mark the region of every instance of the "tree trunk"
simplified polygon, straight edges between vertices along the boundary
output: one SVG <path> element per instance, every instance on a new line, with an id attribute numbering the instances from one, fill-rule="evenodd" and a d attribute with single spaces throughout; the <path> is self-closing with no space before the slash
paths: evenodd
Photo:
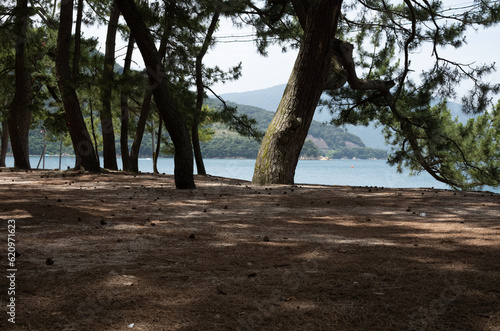
<path id="1" fill-rule="evenodd" d="M 174 174 L 176 187 L 179 189 L 191 189 L 195 188 L 193 172 L 193 163 L 192 146 L 190 136 L 184 120 L 181 113 L 174 106 L 171 99 L 164 72 L 161 65 L 161 59 L 152 39 L 151 35 L 137 9 L 133 0 L 115 0 L 131 31 L 137 43 L 142 55 L 147 70 L 154 99 L 175 147 L 174 163 L 175 165 Z"/>
<path id="2" fill-rule="evenodd" d="M 4 119 L 2 122 L 2 134 L 1 138 L 0 155 L 0 167 L 6 167 L 6 158 L 8 147 L 9 140 L 9 136 L 7 120 Z"/>
<path id="3" fill-rule="evenodd" d="M 150 111 L 151 105 L 152 92 L 149 90 L 145 94 L 135 134 L 134 139 L 131 150 L 130 155 L 128 171 L 138 172 L 138 158 L 148 116 Z M 160 60 L 164 58 L 166 54 L 168 44 L 169 36 L 171 32 L 172 27 L 170 17 L 171 13 L 167 13 L 169 14 L 165 18 L 166 20 L 164 24 L 165 29 L 160 41 L 159 50 L 159 54 Z M 133 39 L 133 36 L 130 37 Z M 154 140 L 154 136 L 152 139 Z"/>
<path id="4" fill-rule="evenodd" d="M 73 72 L 72 74 L 72 78 L 74 82 L 78 81 L 79 77 L 79 72 L 81 52 L 81 28 L 83 16 L 83 0 L 78 0 L 77 5 L 77 17 L 75 27 L 75 34 L 74 49 L 73 64 L 72 68 Z"/>
<path id="5" fill-rule="evenodd" d="M 92 138 L 94 143 L 94 149 L 96 158 L 99 165 L 100 167 L 100 160 L 98 151 L 99 151 L 98 141 L 97 137 L 96 132 L 94 117 L 94 109 L 92 100 L 89 100 L 90 121 L 90 122 Z"/>
<path id="6" fill-rule="evenodd" d="M 31 90 L 32 90 L 30 75 L 27 70 L 25 62 L 26 34 L 29 16 L 28 9 L 28 0 L 18 0 L 17 3 L 16 23 L 15 24 L 17 36 L 15 48 L 15 94 L 12 102 L 9 108 L 8 122 L 12 150 L 15 162 L 15 166 L 22 169 L 30 169 L 29 154 L 29 128 L 31 120 L 31 112 L 29 107 Z"/>
<path id="7" fill-rule="evenodd" d="M 159 173 L 157 165 L 158 164 L 158 160 L 161 148 L 160 148 L 162 133 L 162 120 L 160 115 L 159 121 L 158 132 L 156 148 L 153 155 L 153 173 L 157 174 Z M 154 136 L 154 128 L 153 130 L 153 138 Z"/>
<path id="8" fill-rule="evenodd" d="M 142 107 L 140 116 L 138 122 L 130 155 L 129 166 L 127 169 L 134 172 L 138 172 L 138 158 L 148 116 L 150 111 L 151 105 L 152 92 L 148 91 L 145 95 Z M 159 49 L 159 53 L 160 59 L 164 58 L 167 50 L 169 36 L 172 27 L 167 20 L 165 24 L 165 30 L 161 38 Z M 151 138 L 154 140 L 154 137 Z"/>
<path id="9" fill-rule="evenodd" d="M 307 8 L 303 8 L 304 1 L 293 1 L 294 6 L 304 30 L 304 34 L 296 61 L 280 104 L 262 142 L 256 162 L 253 179 L 253 183 L 258 185 L 277 184 L 293 184 L 295 172 L 301 150 L 309 129 L 316 108 L 328 79 L 333 53 L 333 43 L 341 8 L 341 0 L 318 0 L 310 1 Z"/>
<path id="10" fill-rule="evenodd" d="M 77 0 L 77 16 L 75 26 L 74 50 L 73 54 L 72 63 L 72 72 L 71 79 L 73 88 L 77 88 L 76 87 L 79 81 L 80 66 L 81 50 L 81 28 L 83 17 L 83 0 Z M 82 161 L 81 157 L 77 152 L 76 154 L 75 167 L 79 167 Z M 96 153 L 98 152 L 97 146 L 95 149 Z M 97 157 L 98 163 L 100 159 Z M 95 136 L 94 137 L 94 141 L 96 141 Z M 94 129 L 92 126 L 92 131 Z M 93 120 L 92 123 L 93 126 Z"/>
<path id="11" fill-rule="evenodd" d="M 138 165 L 138 161 L 140 149 L 141 144 L 145 129 L 145 127 L 150 110 L 151 106 L 152 91 L 147 91 L 144 98 L 141 110 L 133 143 L 131 148 L 129 160 L 129 166 L 126 170 L 133 172 L 139 172 Z"/>
<path id="12" fill-rule="evenodd" d="M 101 128 L 103 139 L 103 150 L 104 168 L 114 170 L 118 170 L 116 156 L 115 137 L 112 118 L 111 107 L 111 102 L 112 92 L 114 85 L 115 44 L 116 40 L 116 34 L 118 26 L 118 21 L 120 16 L 120 12 L 117 6 L 113 2 L 109 21 L 106 40 L 106 44 L 104 64 L 104 69 L 102 79 L 102 83 L 101 98 L 102 108 L 100 112 Z"/>
<path id="13" fill-rule="evenodd" d="M 122 164 L 123 170 L 129 170 L 129 158 L 128 139 L 129 113 L 129 106 L 128 102 L 129 94 L 129 88 L 127 84 L 129 83 L 125 82 L 126 86 L 122 86 L 121 95 L 121 130 L 120 141 L 122 160 Z M 130 69 L 135 42 L 132 36 L 130 36 L 125 59 L 123 73 L 122 72 L 123 77 L 126 77 L 130 70 Z"/>
<path id="14" fill-rule="evenodd" d="M 193 146 L 193 150 L 197 168 L 197 174 L 200 175 L 205 176 L 207 175 L 203 160 L 200 143 L 198 129 L 199 131 L 199 121 L 196 117 L 193 119 L 193 123 L 191 131 L 191 137 Z"/>
<path id="15" fill-rule="evenodd" d="M 207 31 L 205 39 L 201 49 L 196 58 L 196 78 L 197 96 L 196 109 L 193 118 L 193 122 L 191 130 L 193 147 L 197 168 L 197 174 L 207 176 L 203 161 L 201 150 L 198 130 L 199 130 L 200 115 L 202 110 L 203 102 L 205 96 L 204 89 L 202 68 L 203 70 L 203 59 L 207 52 L 212 39 L 213 33 L 215 32 L 220 15 L 220 11 L 217 9 L 212 18 L 211 23 Z"/>
<path id="16" fill-rule="evenodd" d="M 86 170 L 93 172 L 99 172 L 100 168 L 91 139 L 84 121 L 79 102 L 75 89 L 72 84 L 70 69 L 70 57 L 71 35 L 73 16 L 73 1 L 61 1 L 60 21 L 57 44 L 56 67 L 57 78 L 65 111 L 67 124 L 72 141 L 77 160 L 76 165 L 77 168 L 81 166 Z"/>

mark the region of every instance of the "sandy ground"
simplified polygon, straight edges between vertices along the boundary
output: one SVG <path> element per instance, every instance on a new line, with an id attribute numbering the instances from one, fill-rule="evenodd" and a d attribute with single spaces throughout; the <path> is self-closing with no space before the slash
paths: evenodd
<path id="1" fill-rule="evenodd" d="M 212 177 L 196 177 L 197 190 L 175 191 L 171 175 L 105 173 L 100 175 L 49 171 L 16 172 L 2 167 L 0 174 L 1 264 L 2 268 L 0 329 L 27 330 L 492 330 L 500 330 L 500 195 L 487 192 L 459 192 L 430 189 L 389 189 L 385 188 L 307 185 L 256 187 L 245 181 Z M 15 295 L 9 295 L 7 232 L 10 218 L 15 220 L 15 243 L 18 254 L 15 263 Z M 15 324 L 10 324 L 7 303 L 15 297 Z"/>

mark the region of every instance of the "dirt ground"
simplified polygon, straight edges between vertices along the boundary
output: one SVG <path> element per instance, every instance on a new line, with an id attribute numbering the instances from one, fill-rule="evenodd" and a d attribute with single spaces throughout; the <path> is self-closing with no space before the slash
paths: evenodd
<path id="1" fill-rule="evenodd" d="M 387 188 L 307 185 L 256 187 L 245 181 L 213 177 L 196 177 L 197 190 L 176 190 L 170 175 L 110 173 L 86 174 L 69 171 L 14 171 L 2 167 L 0 174 L 1 264 L 2 268 L 0 330 L 496 330 L 500 330 L 500 195 L 487 192 L 460 192 L 432 189 L 391 189 Z M 10 218 L 15 220 L 15 243 L 18 254 L 15 263 L 15 296 L 9 295 L 7 232 Z M 15 297 L 15 324 L 10 323 L 7 304 L 11 297 Z"/>

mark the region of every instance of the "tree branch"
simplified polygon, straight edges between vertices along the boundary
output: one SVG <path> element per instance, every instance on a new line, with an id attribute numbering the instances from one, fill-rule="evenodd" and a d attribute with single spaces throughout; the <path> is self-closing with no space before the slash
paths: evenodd
<path id="1" fill-rule="evenodd" d="M 348 76 L 347 72 L 341 65 L 339 61 L 336 56 L 333 56 L 331 60 L 331 66 L 330 73 L 325 86 L 325 90 L 335 90 L 340 88 L 346 84 L 347 80 L 347 76 Z"/>
<path id="2" fill-rule="evenodd" d="M 355 65 L 353 57 L 353 52 L 354 46 L 351 44 L 338 39 L 335 39 L 333 44 L 334 50 L 339 62 L 347 73 L 347 81 L 352 88 L 358 90 L 376 90 L 380 92 L 384 95 L 388 94 L 391 88 L 395 86 L 395 83 L 393 81 L 371 80 L 359 79 L 356 74 Z"/>
<path id="3" fill-rule="evenodd" d="M 231 115 L 233 123 L 243 128 L 245 132 L 244 135 L 252 137 L 259 141 L 263 138 L 263 133 L 253 127 L 252 124 L 246 122 L 244 119 L 247 119 L 246 115 L 242 115 L 242 118 L 236 116 L 234 111 L 231 111 L 231 109 L 235 110 L 237 109 L 233 107 L 229 107 L 226 103 L 224 99 L 217 94 L 208 86 L 203 86 L 208 90 L 223 104 L 224 110 L 227 113 Z M 240 130 L 236 130 L 241 134 L 244 134 Z"/>
<path id="4" fill-rule="evenodd" d="M 307 20 L 308 5 L 307 5 L 306 1 L 302 0 L 291 0 L 292 4 L 294 8 L 295 13 L 296 13 L 300 23 L 303 29 L 306 26 Z"/>
<path id="5" fill-rule="evenodd" d="M 406 40 L 404 46 L 404 67 L 403 72 L 399 79 L 400 83 L 397 90 L 394 94 L 394 104 L 399 97 L 401 93 L 407 76 L 410 70 L 409 67 L 410 63 L 409 58 L 409 46 L 414 40 L 416 36 L 416 15 L 415 10 L 410 0 L 403 0 L 408 7 L 410 11 L 411 17 L 411 21 L 412 27 L 410 36 Z"/>

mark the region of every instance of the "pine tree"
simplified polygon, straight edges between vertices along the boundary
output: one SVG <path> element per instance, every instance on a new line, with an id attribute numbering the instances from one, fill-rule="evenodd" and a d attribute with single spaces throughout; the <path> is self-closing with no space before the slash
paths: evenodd
<path id="1" fill-rule="evenodd" d="M 155 46 L 151 36 L 142 17 L 136 6 L 132 0 L 115 0 L 130 29 L 132 34 L 137 42 L 146 66 L 154 98 L 172 140 L 175 146 L 175 154 L 174 161 L 175 165 L 174 174 L 176 187 L 180 189 L 190 189 L 195 188 L 193 173 L 193 169 L 192 146 L 187 127 L 181 113 L 175 107 L 169 94 L 168 82 L 165 78 L 165 74 L 161 64 L 161 59 Z"/>
<path id="2" fill-rule="evenodd" d="M 115 134 L 113 126 L 112 105 L 111 106 L 112 97 L 112 93 L 115 86 L 114 68 L 115 62 L 115 44 L 120 12 L 117 6 L 112 3 L 110 11 L 108 27 L 106 39 L 106 46 L 104 60 L 104 69 L 102 73 L 101 92 L 101 102 L 102 108 L 100 112 L 101 129 L 103 140 L 103 150 L 104 168 L 114 170 L 118 170 L 115 145 Z"/>
<path id="3" fill-rule="evenodd" d="M 15 92 L 14 97 L 9 107 L 8 118 L 8 128 L 10 132 L 10 139 L 16 167 L 23 169 L 30 169 L 29 154 L 29 143 L 28 139 L 31 120 L 31 109 L 30 104 L 32 100 L 32 92 L 31 76 L 26 65 L 26 49 L 27 31 L 30 18 L 28 4 L 28 0 L 18 0 L 15 9 Z"/>
<path id="4" fill-rule="evenodd" d="M 299 154 L 321 94 L 327 90 L 332 97 L 329 102 L 336 124 L 366 124 L 373 121 L 386 127 L 386 131 L 398 137 L 392 141 L 395 147 L 390 162 L 429 172 L 435 178 L 454 187 L 467 188 L 483 185 L 498 185 L 498 171 L 493 161 L 474 163 L 479 156 L 463 145 L 465 141 L 447 134 L 445 127 L 452 122 L 444 119 L 445 109 L 430 110 L 434 98 L 441 100 L 455 96 L 454 86 L 468 79 L 474 84 L 471 94 L 463 99 L 465 111 L 480 113 L 485 111 L 489 103 L 488 93 L 498 93 L 499 85 L 486 83 L 480 79 L 493 70 L 493 66 L 476 66 L 457 63 L 440 55 L 440 50 L 445 47 L 459 48 L 464 45 L 464 32 L 472 25 L 492 26 L 499 21 L 499 4 L 475 0 L 473 9 L 460 15 L 447 14 L 441 2 L 408 0 L 396 3 L 379 0 L 365 1 L 283 0 L 269 1 L 259 7 L 251 1 L 246 2 L 258 32 L 258 47 L 263 53 L 271 41 L 283 43 L 289 40 L 292 46 L 299 46 L 299 54 L 279 107 L 263 141 L 256 164 L 253 182 L 257 184 L 292 184 Z M 410 58 L 425 44 L 431 45 L 434 65 L 419 77 L 414 77 Z M 474 138 L 474 132 L 462 132 Z M 435 150 L 442 150 L 437 158 Z M 364 49 L 368 44 L 370 51 Z"/>
<path id="5" fill-rule="evenodd" d="M 76 167 L 82 167 L 86 170 L 93 172 L 100 171 L 99 162 L 82 114 L 81 108 L 75 88 L 73 85 L 70 68 L 70 58 L 71 34 L 73 19 L 73 1 L 64 1 L 61 3 L 56 60 L 56 68 L 58 79 L 58 83 L 62 98 L 68 127 L 76 156 L 77 162 Z"/>

